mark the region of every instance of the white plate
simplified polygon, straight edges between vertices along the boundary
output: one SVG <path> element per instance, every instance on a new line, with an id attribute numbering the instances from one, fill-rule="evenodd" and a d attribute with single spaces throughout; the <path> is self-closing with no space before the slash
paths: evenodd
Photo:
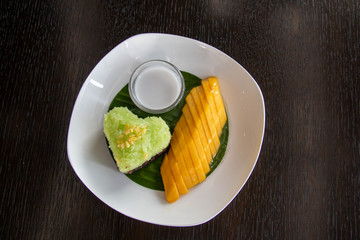
<path id="1" fill-rule="evenodd" d="M 239 192 L 249 177 L 257 161 L 262 143 L 265 125 L 265 109 L 263 97 L 259 86 L 244 68 L 227 55 L 213 47 L 195 40 L 179 36 L 164 34 L 141 34 L 132 37 L 119 44 L 100 61 L 89 75 L 82 87 L 76 100 L 69 125 L 67 146 L 70 163 L 78 176 L 91 192 L 106 204 L 118 212 L 135 219 L 155 224 L 171 226 L 192 226 L 201 224 L 213 218 L 226 207 Z M 229 118 L 229 138 L 227 150 L 221 163 L 217 168 L 205 181 L 191 189 L 188 194 L 181 196 L 179 200 L 172 204 L 166 202 L 164 192 L 151 190 L 136 184 L 118 171 L 107 148 L 102 126 L 103 117 L 116 93 L 128 82 L 131 74 L 137 66 L 146 61 L 154 59 L 160 59 L 168 61 L 174 64 L 181 70 L 189 72 L 203 78 L 210 76 L 218 76 Z"/>

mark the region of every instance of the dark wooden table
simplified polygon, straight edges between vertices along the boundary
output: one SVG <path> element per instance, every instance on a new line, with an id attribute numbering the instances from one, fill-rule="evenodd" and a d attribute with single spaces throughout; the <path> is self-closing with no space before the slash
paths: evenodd
<path id="1" fill-rule="evenodd" d="M 172 0 L 158 1 L 16 1 L 0 2 L 1 63 L 0 68 L 1 150 L 0 173 L 0 239 L 360 239 L 360 4 L 359 0 L 281 1 L 255 1 L 251 0 L 197 1 Z M 128 37 L 145 32 L 171 33 L 200 40 L 225 52 L 247 69 L 263 91 L 266 108 L 266 129 L 261 153 L 251 177 L 236 198 L 213 220 L 196 227 L 176 228 L 153 225 L 131 219 L 109 208 L 90 192 L 77 177 L 68 161 L 66 145 L 69 121 L 78 92 L 89 73 L 105 54 Z"/>

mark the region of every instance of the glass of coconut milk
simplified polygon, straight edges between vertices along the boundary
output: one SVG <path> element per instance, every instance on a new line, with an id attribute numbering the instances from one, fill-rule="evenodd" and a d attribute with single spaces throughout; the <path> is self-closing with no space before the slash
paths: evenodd
<path id="1" fill-rule="evenodd" d="M 180 71 L 171 63 L 161 60 L 151 60 L 142 64 L 136 68 L 132 75 L 128 86 L 129 88 L 130 97 L 137 107 L 149 113 L 158 114 L 169 111 L 177 105 L 183 96 L 185 87 L 184 79 Z"/>

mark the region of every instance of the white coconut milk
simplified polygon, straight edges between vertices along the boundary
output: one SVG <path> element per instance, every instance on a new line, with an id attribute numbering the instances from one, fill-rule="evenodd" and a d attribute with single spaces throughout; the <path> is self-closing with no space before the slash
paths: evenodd
<path id="1" fill-rule="evenodd" d="M 151 66 L 141 72 L 138 76 L 134 87 L 134 91 L 140 103 L 146 107 L 150 109 L 158 110 L 163 109 L 169 106 L 175 102 L 178 97 L 180 93 L 181 86 L 179 77 L 171 70 L 165 67 L 161 66 Z"/>

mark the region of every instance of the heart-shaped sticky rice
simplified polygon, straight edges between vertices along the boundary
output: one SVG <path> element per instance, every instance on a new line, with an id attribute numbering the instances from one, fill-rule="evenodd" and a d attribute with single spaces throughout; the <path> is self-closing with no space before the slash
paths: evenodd
<path id="1" fill-rule="evenodd" d="M 112 110 L 105 114 L 103 123 L 105 135 L 107 139 L 117 165 L 120 171 L 124 173 L 131 173 L 136 170 L 141 168 L 153 159 L 157 155 L 164 151 L 169 145 L 171 137 L 170 129 L 164 120 L 159 117 L 148 117 L 144 119 L 138 117 L 125 107 L 115 107 Z"/>

